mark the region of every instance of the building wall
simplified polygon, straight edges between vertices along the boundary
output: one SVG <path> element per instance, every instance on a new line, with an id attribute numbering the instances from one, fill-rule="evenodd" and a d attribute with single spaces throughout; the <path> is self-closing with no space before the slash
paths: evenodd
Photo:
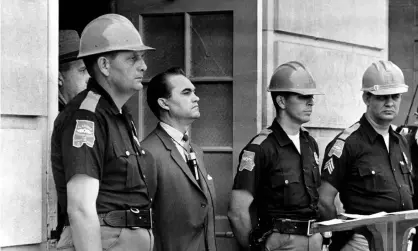
<path id="1" fill-rule="evenodd" d="M 57 36 L 54 41 L 54 33 L 58 34 L 58 31 L 51 33 L 48 29 L 57 30 L 59 25 L 54 25 L 58 20 L 57 10 L 53 11 L 57 6 L 56 1 L 40 0 L 36 1 L 20 0 L 1 1 L 1 69 L 0 122 L 0 192 L 0 250 L 43 250 L 43 244 L 46 240 L 47 230 L 47 204 L 48 196 L 47 191 L 49 134 L 50 123 L 48 115 L 52 113 L 48 101 L 55 102 L 55 108 L 57 112 L 57 99 L 52 98 L 48 99 L 49 83 L 54 83 L 56 93 L 58 65 L 50 60 L 58 59 Z M 49 46 L 52 38 L 54 46 Z M 51 23 L 51 16 L 56 16 Z"/>
<path id="2" fill-rule="evenodd" d="M 263 41 L 263 89 L 267 88 L 271 75 L 277 66 L 288 61 L 296 60 L 304 63 L 311 71 L 319 88 L 325 95 L 315 97 L 315 105 L 311 120 L 306 126 L 319 143 L 321 157 L 326 145 L 338 132 L 356 122 L 365 110 L 360 91 L 363 72 L 374 61 L 381 59 L 387 59 L 388 49 L 388 1 L 372 0 L 367 1 L 359 0 L 344 1 L 316 0 L 294 0 L 290 1 L 264 0 Z M 263 108 L 264 108 L 263 124 L 269 126 L 276 115 L 269 93 L 265 92 Z"/>

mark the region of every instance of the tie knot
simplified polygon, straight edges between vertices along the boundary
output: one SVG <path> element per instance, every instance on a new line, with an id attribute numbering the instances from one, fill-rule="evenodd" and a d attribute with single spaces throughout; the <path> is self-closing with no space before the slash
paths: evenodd
<path id="1" fill-rule="evenodd" d="M 182 139 L 184 142 L 188 142 L 188 135 L 186 134 L 184 134 Z"/>

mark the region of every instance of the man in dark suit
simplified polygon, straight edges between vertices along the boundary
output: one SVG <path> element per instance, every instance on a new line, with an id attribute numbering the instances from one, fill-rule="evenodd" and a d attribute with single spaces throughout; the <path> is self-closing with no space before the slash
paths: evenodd
<path id="1" fill-rule="evenodd" d="M 190 143 L 189 129 L 194 120 L 198 119 L 200 115 L 198 103 L 199 99 L 195 93 L 195 87 L 180 68 L 172 68 L 152 78 L 147 90 L 147 101 L 150 108 L 160 121 L 154 131 L 150 133 L 142 143 L 143 147 L 150 151 L 157 161 L 157 188 L 153 203 L 155 218 L 155 245 L 158 251 L 216 251 L 214 221 L 215 223 L 215 195 L 212 177 L 207 173 L 203 163 L 203 152 L 198 146 Z"/>

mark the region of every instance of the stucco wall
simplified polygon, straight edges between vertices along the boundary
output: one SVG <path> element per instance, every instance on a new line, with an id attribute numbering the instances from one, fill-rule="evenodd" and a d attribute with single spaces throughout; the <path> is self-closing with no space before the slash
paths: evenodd
<path id="1" fill-rule="evenodd" d="M 49 68 L 52 72 L 57 71 L 48 59 L 52 56 L 57 61 L 57 53 L 51 56 L 49 47 L 51 35 L 49 32 L 51 11 L 57 13 L 57 8 L 53 11 L 50 5 L 58 7 L 56 1 L 40 0 L 36 1 L 20 0 L 1 1 L 1 96 L 0 145 L 0 189 L 1 193 L 0 202 L 0 250 L 41 250 L 46 240 L 46 198 L 48 155 L 48 85 L 50 81 Z M 58 47 L 56 38 L 54 47 Z M 52 27 L 58 29 L 58 25 Z"/>
<path id="2" fill-rule="evenodd" d="M 315 97 L 314 111 L 311 118 L 311 122 L 305 125 L 318 141 L 322 157 L 326 145 L 338 132 L 356 122 L 364 111 L 365 107 L 361 98 L 361 79 L 364 71 L 372 62 L 381 59 L 387 59 L 388 37 L 388 1 L 374 0 L 365 1 L 361 0 L 342 1 L 318 0 L 294 0 L 290 1 L 264 0 L 263 41 L 263 88 L 266 89 L 274 69 L 279 65 L 288 61 L 295 60 L 302 62 L 308 66 L 317 82 L 317 86 L 325 95 Z M 265 92 L 263 99 L 265 101 L 263 105 L 265 113 L 263 117 L 263 124 L 269 126 L 276 115 L 269 93 Z"/>

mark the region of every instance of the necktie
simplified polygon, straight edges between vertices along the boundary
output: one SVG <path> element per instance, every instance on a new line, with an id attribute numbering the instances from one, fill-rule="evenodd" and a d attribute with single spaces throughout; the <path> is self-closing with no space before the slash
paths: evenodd
<path id="1" fill-rule="evenodd" d="M 190 146 L 190 142 L 188 138 L 188 135 L 184 134 L 182 140 L 184 143 L 183 145 L 187 153 L 186 155 L 187 163 L 190 169 L 196 180 L 199 180 L 198 167 L 196 157 L 196 155 L 193 150 Z"/>
<path id="2" fill-rule="evenodd" d="M 189 141 L 188 136 L 187 134 L 184 134 L 182 140 L 183 143 L 184 141 L 183 146 L 187 153 L 191 152 L 190 151 L 190 145 Z"/>

